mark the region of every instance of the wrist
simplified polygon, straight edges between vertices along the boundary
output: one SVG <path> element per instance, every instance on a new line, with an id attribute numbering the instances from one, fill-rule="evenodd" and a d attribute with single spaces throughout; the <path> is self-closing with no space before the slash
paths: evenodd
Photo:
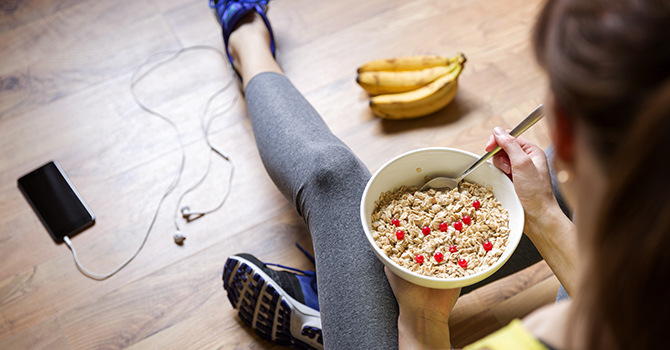
<path id="1" fill-rule="evenodd" d="M 526 224 L 524 231 L 531 240 L 553 272 L 561 283 L 570 294 L 573 291 L 576 283 L 577 243 L 576 226 L 562 211 L 556 204 L 556 207 L 546 211 L 544 214 L 534 220 L 526 219 Z"/>
<path id="2" fill-rule="evenodd" d="M 569 218 L 564 214 L 555 198 L 551 198 L 553 199 L 548 201 L 543 205 L 539 206 L 533 212 L 526 211 L 526 219 L 525 217 L 526 227 L 524 232 L 532 238 L 532 236 L 543 236 L 548 232 L 553 232 L 558 227 L 565 224 L 567 222 L 571 222 Z"/>
<path id="3" fill-rule="evenodd" d="M 414 349 L 451 349 L 448 322 L 447 324 L 448 316 L 441 313 L 430 310 L 426 310 L 418 312 L 408 312 L 401 309 L 398 320 L 399 347 L 401 350 Z"/>

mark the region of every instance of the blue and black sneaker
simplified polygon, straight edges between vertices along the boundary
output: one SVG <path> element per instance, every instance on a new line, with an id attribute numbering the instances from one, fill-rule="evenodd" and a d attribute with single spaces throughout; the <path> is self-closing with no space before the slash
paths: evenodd
<path id="1" fill-rule="evenodd" d="M 270 48 L 273 56 L 275 56 L 275 44 L 273 32 L 270 23 L 266 14 L 269 0 L 209 0 L 209 6 L 215 10 L 218 21 L 221 24 L 225 50 L 232 67 L 232 58 L 228 49 L 228 39 L 236 27 L 240 20 L 250 13 L 257 12 L 263 19 L 268 29 L 270 36 Z"/>
<path id="2" fill-rule="evenodd" d="M 281 345 L 294 347 L 300 349 L 323 349 L 323 342 L 316 281 L 316 274 L 312 271 L 304 271 L 275 264 L 266 264 L 249 254 L 238 254 L 228 258 L 225 264 L 223 272 L 223 287 L 227 292 L 229 301 L 236 310 L 243 323 L 255 331 L 260 336 Z M 271 269 L 267 266 L 274 266 L 298 272 Z"/>

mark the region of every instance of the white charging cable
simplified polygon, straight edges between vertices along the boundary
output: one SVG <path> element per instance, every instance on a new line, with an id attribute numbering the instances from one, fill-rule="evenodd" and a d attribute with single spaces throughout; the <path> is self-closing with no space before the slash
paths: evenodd
<path id="1" fill-rule="evenodd" d="M 97 280 L 104 280 L 114 275 L 130 263 L 139 253 L 147 241 L 156 221 L 164 200 L 172 193 L 177 186 L 184 170 L 186 155 L 185 148 L 177 126 L 172 120 L 146 106 L 136 95 L 135 86 L 149 74 L 157 68 L 172 61 L 187 51 L 206 50 L 218 53 L 224 62 L 228 62 L 225 55 L 221 50 L 210 46 L 198 45 L 177 50 L 162 52 L 152 55 L 136 68 L 130 79 L 130 91 L 137 105 L 146 112 L 162 120 L 173 128 L 181 150 L 181 161 L 172 181 L 160 199 L 148 228 L 140 245 L 129 258 L 114 270 L 106 274 L 97 274 L 83 267 L 79 260 L 74 247 L 69 237 L 64 237 L 64 241 L 71 251 L 76 265 L 81 272 L 88 277 Z M 217 154 L 230 163 L 230 175 L 228 181 L 228 188 L 221 202 L 214 208 L 207 211 L 195 213 L 199 217 L 217 210 L 223 206 L 230 193 L 234 171 L 234 166 L 229 156 L 222 152 L 212 144 L 209 138 L 209 129 L 213 120 L 228 111 L 238 101 L 238 93 L 224 105 L 212 110 L 212 117 L 208 119 L 208 111 L 213 100 L 234 85 L 235 75 L 231 72 L 229 81 L 209 98 L 207 102 L 201 117 L 201 125 L 205 140 L 211 151 Z M 211 153 L 210 155 L 207 170 L 200 180 L 181 195 L 178 201 L 178 205 L 186 194 L 192 191 L 204 182 L 211 169 Z M 141 70 L 147 65 L 167 55 L 168 58 L 155 64 L 140 75 Z M 180 233 L 179 225 L 175 217 L 175 223 L 178 233 Z M 190 216 L 183 215 L 188 220 Z"/>

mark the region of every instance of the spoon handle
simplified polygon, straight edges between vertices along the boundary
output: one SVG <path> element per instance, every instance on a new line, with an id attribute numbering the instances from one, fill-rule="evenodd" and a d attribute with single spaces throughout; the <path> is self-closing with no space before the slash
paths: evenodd
<path id="1" fill-rule="evenodd" d="M 527 130 L 544 116 L 544 112 L 542 103 L 537 108 L 513 129 L 510 133 L 513 137 L 517 137 Z M 484 155 L 476 162 L 461 174 L 455 181 L 459 182 L 482 164 L 492 157 L 502 149 L 498 145 L 495 149 L 489 152 Z"/>

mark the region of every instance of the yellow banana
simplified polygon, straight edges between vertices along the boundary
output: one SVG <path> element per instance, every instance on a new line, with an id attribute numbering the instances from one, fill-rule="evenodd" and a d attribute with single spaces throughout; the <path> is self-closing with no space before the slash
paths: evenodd
<path id="1" fill-rule="evenodd" d="M 439 66 L 445 66 L 454 62 L 461 54 L 450 58 L 441 56 L 433 55 L 414 56 L 383 59 L 372 60 L 364 64 L 358 68 L 358 73 L 374 71 L 396 71 L 419 70 Z"/>
<path id="2" fill-rule="evenodd" d="M 413 118 L 427 115 L 433 113 L 449 104 L 455 96 L 458 89 L 458 78 L 464 66 L 460 63 L 454 70 L 421 88 L 411 91 L 402 93 L 381 95 L 370 98 L 370 106 L 374 113 L 383 118 L 390 119 L 402 119 Z"/>
<path id="3" fill-rule="evenodd" d="M 423 70 L 397 71 L 375 71 L 363 72 L 359 74 L 356 81 L 359 85 L 370 94 L 374 95 L 405 92 L 417 89 L 425 85 L 450 72 L 458 66 L 459 62 L 455 62 L 446 66 L 440 66 L 422 69 Z"/>

